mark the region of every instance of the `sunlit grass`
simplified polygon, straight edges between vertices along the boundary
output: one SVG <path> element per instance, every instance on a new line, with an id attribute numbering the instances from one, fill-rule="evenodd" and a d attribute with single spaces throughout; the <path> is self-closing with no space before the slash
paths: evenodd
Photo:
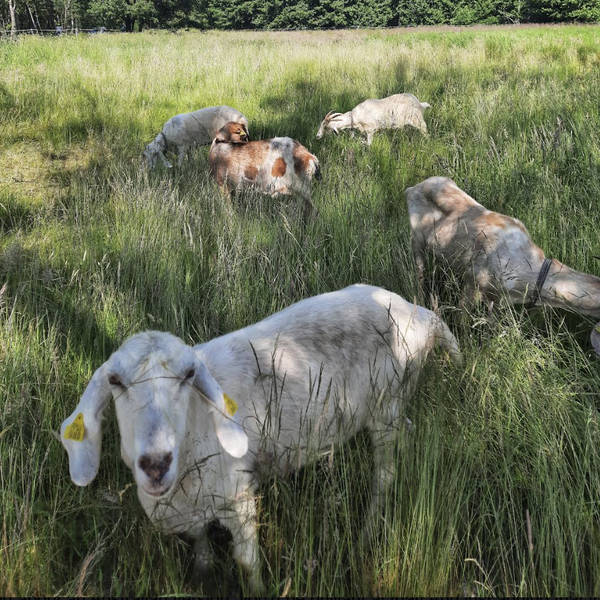
<path id="1" fill-rule="evenodd" d="M 224 552 L 215 585 L 193 582 L 189 546 L 153 530 L 137 501 L 131 475 L 121 461 L 114 415 L 107 415 L 100 474 L 89 488 L 78 489 L 69 481 L 66 455 L 53 434 L 75 404 L 93 370 L 129 335 L 143 329 L 169 330 L 193 344 L 252 323 L 302 298 L 357 282 L 381 285 L 413 301 L 417 294 L 403 189 L 431 175 L 448 175 L 485 206 L 520 218 L 547 253 L 576 268 L 599 274 L 600 46 L 597 26 L 452 32 L 155 33 L 44 39 L 25 38 L 0 44 L 0 560 L 0 592 L 6 595 L 137 595 L 227 593 L 237 590 L 232 559 Z M 362 435 L 336 451 L 332 459 L 306 468 L 294 477 L 267 481 L 261 488 L 260 534 L 265 576 L 270 593 L 296 595 L 600 595 L 598 363 L 589 349 L 589 321 L 565 313 L 497 307 L 493 315 L 461 312 L 449 305 L 458 294 L 451 289 L 440 309 L 465 351 L 465 365 L 458 370 L 432 361 L 406 411 L 417 427 L 397 442 L 398 477 L 367 554 L 358 545 L 369 488 L 369 445 Z M 303 228 L 297 199 L 276 201 L 247 193 L 227 203 L 208 176 L 206 148 L 195 151 L 181 169 L 145 174 L 140 167 L 140 151 L 172 114 L 215 104 L 230 104 L 248 116 L 253 139 L 290 134 L 319 156 L 324 176 L 312 195 L 320 216 Z M 430 137 L 407 130 L 377 134 L 370 148 L 348 133 L 318 141 L 314 136 L 325 112 L 348 110 L 363 99 L 408 90 L 433 106 L 426 114 Z"/>

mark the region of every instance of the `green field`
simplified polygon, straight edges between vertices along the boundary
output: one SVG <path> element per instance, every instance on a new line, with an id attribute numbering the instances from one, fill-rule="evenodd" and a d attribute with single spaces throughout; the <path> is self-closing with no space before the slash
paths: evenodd
<path id="1" fill-rule="evenodd" d="M 76 488 L 69 479 L 67 456 L 54 434 L 77 402 L 91 374 L 127 336 L 144 329 L 167 330 L 194 344 L 259 320 L 297 300 L 358 282 L 380 285 L 429 307 L 430 299 L 418 296 L 403 189 L 433 175 L 447 175 L 488 208 L 518 217 L 548 254 L 580 270 L 600 275 L 600 26 L 489 29 L 270 33 L 153 33 L 45 39 L 23 38 L 0 46 L 0 595 L 163 595 L 237 592 L 246 585 L 224 551 L 213 582 L 198 585 L 191 576 L 192 554 L 184 541 L 156 533 L 137 501 L 132 476 L 121 461 L 114 410 L 108 410 L 99 476 L 89 488 Z M 462 369 L 432 359 L 406 412 L 417 427 L 398 441 L 398 476 L 369 553 L 358 546 L 369 482 L 369 448 L 361 436 L 336 451 L 333 462 L 316 463 L 291 478 L 269 480 L 261 487 L 260 534 L 264 576 L 270 594 L 309 595 L 600 595 L 600 363 L 589 346 L 590 320 L 559 311 L 498 306 L 490 316 L 481 305 L 458 311 L 458 288 L 453 282 L 443 291 L 438 309 L 457 337 L 466 357 Z M 248 192 L 228 203 L 208 176 L 206 147 L 195 151 L 182 168 L 148 174 L 140 166 L 140 153 L 171 115 L 215 104 L 233 105 L 248 117 L 253 140 L 284 134 L 296 138 L 320 158 L 323 175 L 312 196 L 320 215 L 303 228 L 299 200 L 274 200 Z M 411 131 L 380 132 L 370 148 L 347 132 L 316 141 L 315 134 L 325 112 L 348 110 L 367 97 L 380 97 L 407 90 L 433 106 L 426 114 L 430 137 Z"/>

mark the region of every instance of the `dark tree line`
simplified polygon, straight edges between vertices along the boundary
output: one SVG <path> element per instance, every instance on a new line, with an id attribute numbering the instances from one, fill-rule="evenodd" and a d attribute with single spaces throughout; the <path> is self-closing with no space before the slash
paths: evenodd
<path id="1" fill-rule="evenodd" d="M 60 26 L 65 29 L 102 27 L 132 31 L 147 28 L 173 28 L 192 27 L 206 29 L 313 29 L 433 24 L 514 23 L 573 21 L 600 22 L 600 0 L 300 0 L 0 0 L 0 27 L 5 30 L 18 29 L 48 30 Z"/>

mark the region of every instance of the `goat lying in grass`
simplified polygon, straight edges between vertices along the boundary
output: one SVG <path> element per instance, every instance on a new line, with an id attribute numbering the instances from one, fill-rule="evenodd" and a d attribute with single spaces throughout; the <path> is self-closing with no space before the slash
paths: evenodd
<path id="1" fill-rule="evenodd" d="M 147 145 L 143 153 L 149 168 L 154 168 L 158 157 L 167 168 L 171 168 L 172 164 L 167 160 L 164 154 L 168 147 L 173 147 L 177 150 L 179 167 L 182 163 L 186 152 L 195 145 L 206 145 L 210 144 L 219 130 L 228 122 L 234 122 L 240 124 L 248 137 L 248 122 L 244 115 L 237 110 L 225 105 L 221 106 L 209 107 L 192 112 L 179 114 L 169 119 L 164 125 L 161 131 L 152 142 Z"/>
<path id="2" fill-rule="evenodd" d="M 359 104 L 352 110 L 342 114 L 331 111 L 323 119 L 316 136 L 318 140 L 329 130 L 336 134 L 342 129 L 355 129 L 367 136 L 367 144 L 371 145 L 374 132 L 383 129 L 399 129 L 408 125 L 420 130 L 423 134 L 427 134 L 427 127 L 423 115 L 426 108 L 430 108 L 429 103 L 421 103 L 414 95 L 407 93 L 400 93 L 381 99 L 368 99 Z"/>
<path id="3" fill-rule="evenodd" d="M 457 343 L 447 326 L 433 312 L 408 302 L 383 288 L 358 285 L 303 300 L 253 325 L 190 348 L 168 332 L 143 332 L 128 339 L 94 374 L 74 412 L 61 425 L 61 440 L 68 453 L 71 479 L 79 486 L 88 485 L 96 476 L 100 458 L 102 412 L 113 397 L 120 433 L 122 458 L 133 472 L 140 502 L 150 519 L 167 533 L 185 533 L 195 539 L 198 569 L 209 567 L 212 558 L 204 527 L 216 518 L 232 532 L 234 559 L 250 571 L 250 582 L 255 593 L 261 590 L 255 497 L 258 471 L 285 472 L 296 469 L 365 428 L 371 433 L 374 450 L 373 494 L 370 515 L 380 512 L 382 495 L 394 479 L 395 463 L 390 447 L 403 423 L 403 402 L 413 391 L 419 371 L 432 347 L 440 345 L 456 360 L 461 358 Z"/>
<path id="4" fill-rule="evenodd" d="M 280 137 L 264 140 L 249 142 L 247 134 L 238 123 L 227 123 L 217 134 L 211 146 L 209 157 L 210 170 L 222 190 L 229 194 L 231 190 L 252 187 L 272 196 L 297 194 L 301 196 L 305 203 L 305 216 L 314 209 L 311 199 L 311 182 L 313 178 L 320 179 L 319 160 L 297 141 L 287 137 Z"/>
<path id="5" fill-rule="evenodd" d="M 443 259 L 454 271 L 464 277 L 467 293 L 473 295 L 481 293 L 488 302 L 492 302 L 504 294 L 511 303 L 543 304 L 571 310 L 600 319 L 600 278 L 573 270 L 556 259 L 549 259 L 531 239 L 524 225 L 517 219 L 488 210 L 459 188 L 452 180 L 442 177 L 431 177 L 406 191 L 411 230 L 411 241 L 420 283 L 423 283 L 426 250 Z M 591 336 L 594 346 L 600 354 L 600 333 L 595 329 Z"/>

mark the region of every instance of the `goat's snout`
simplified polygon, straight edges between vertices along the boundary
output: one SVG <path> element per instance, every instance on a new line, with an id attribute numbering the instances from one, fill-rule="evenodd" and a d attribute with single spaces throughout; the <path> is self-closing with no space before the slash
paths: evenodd
<path id="1" fill-rule="evenodd" d="M 160 483 L 164 476 L 168 471 L 173 459 L 172 451 L 161 455 L 153 455 L 143 454 L 138 460 L 138 464 L 140 468 L 149 478 L 154 484 Z"/>

